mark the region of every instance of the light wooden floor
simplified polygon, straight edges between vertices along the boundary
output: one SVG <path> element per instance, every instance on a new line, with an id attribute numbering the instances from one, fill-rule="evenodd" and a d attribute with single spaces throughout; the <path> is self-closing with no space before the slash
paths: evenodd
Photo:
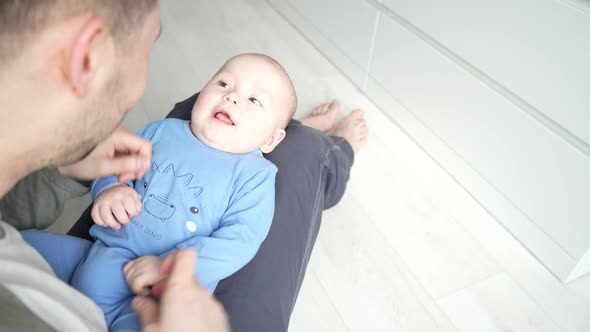
<path id="1" fill-rule="evenodd" d="M 146 95 L 124 122 L 130 129 L 137 130 L 150 121 L 162 118 L 175 103 L 199 90 L 225 60 L 236 53 L 261 52 L 271 55 L 284 65 L 294 79 L 300 101 L 298 116 L 305 114 L 317 103 L 337 97 L 342 100 L 345 113 L 359 106 L 366 110 L 371 133 L 368 145 L 357 157 L 347 193 L 339 205 L 325 213 L 324 222 L 292 320 L 290 331 L 467 331 L 471 332 L 504 331 L 590 331 L 590 277 L 585 278 L 566 286 L 560 283 L 397 127 L 263 0 L 228 0 L 212 1 L 177 0 L 162 2 L 163 35 L 154 47 Z M 77 216 L 87 199 L 72 202 L 53 230 L 64 231 Z"/>

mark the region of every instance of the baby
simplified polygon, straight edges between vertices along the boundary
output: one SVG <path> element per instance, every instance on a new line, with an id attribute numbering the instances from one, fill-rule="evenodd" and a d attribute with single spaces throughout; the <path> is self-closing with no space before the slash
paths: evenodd
<path id="1" fill-rule="evenodd" d="M 138 133 L 153 143 L 152 167 L 141 180 L 120 184 L 116 177 L 100 178 L 93 183 L 91 193 L 95 201 L 92 214 L 95 223 L 90 232 L 96 241 L 78 266 L 71 280 L 72 285 L 95 301 L 104 312 L 109 330 L 140 330 L 139 321 L 129 305 L 135 293 L 143 293 L 162 278 L 159 268 L 161 261 L 171 253 L 181 248 L 192 248 L 198 253 L 199 259 L 195 273 L 201 283 L 213 291 L 219 281 L 233 274 L 252 259 L 269 231 L 274 211 L 274 179 L 277 168 L 261 155 L 270 152 L 285 138 L 285 127 L 295 112 L 297 100 L 291 80 L 281 65 L 269 56 L 258 54 L 241 54 L 228 60 L 202 90 L 192 111 L 192 121 L 168 119 L 151 123 Z"/>

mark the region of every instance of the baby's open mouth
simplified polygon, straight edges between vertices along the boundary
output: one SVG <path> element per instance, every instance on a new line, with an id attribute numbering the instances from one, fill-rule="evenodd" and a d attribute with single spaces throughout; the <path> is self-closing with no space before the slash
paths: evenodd
<path id="1" fill-rule="evenodd" d="M 214 118 L 220 121 L 232 126 L 235 125 L 228 113 L 222 110 L 221 110 L 214 113 Z"/>

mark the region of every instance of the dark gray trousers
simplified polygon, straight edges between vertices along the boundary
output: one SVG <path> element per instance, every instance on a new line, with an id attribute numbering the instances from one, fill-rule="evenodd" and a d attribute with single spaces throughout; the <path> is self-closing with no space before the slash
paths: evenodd
<path id="1" fill-rule="evenodd" d="M 276 198 L 275 212 L 272 225 L 268 235 L 253 260 L 235 274 L 221 281 L 215 291 L 215 295 L 224 306 L 228 313 L 233 332 L 276 332 L 287 331 L 290 317 L 305 275 L 306 268 L 319 231 L 323 210 L 330 208 L 339 202 L 345 190 L 354 156 L 350 144 L 341 137 L 330 137 L 319 131 L 303 125 L 293 119 L 289 124 L 286 137 L 273 152 L 264 156 L 278 167 L 275 191 Z M 89 207 L 68 234 L 89 239 L 88 231 L 92 223 Z M 176 105 L 167 117 L 190 119 L 190 114 L 198 94 Z"/>

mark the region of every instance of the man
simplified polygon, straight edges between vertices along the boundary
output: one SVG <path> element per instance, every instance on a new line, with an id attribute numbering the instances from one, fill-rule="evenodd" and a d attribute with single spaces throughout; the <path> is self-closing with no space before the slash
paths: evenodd
<path id="1" fill-rule="evenodd" d="M 104 330 L 104 323 L 92 303 L 56 279 L 49 268 L 31 248 L 24 246 L 18 234 L 6 221 L 20 228 L 40 228 L 51 224 L 59 214 L 66 199 L 84 194 L 88 189 L 63 175 L 83 180 L 111 174 L 120 174 L 120 181 L 141 177 L 149 164 L 150 149 L 148 144 L 121 130 L 116 131 L 81 161 L 69 166 L 64 166 L 83 157 L 114 128 L 143 92 L 149 50 L 160 29 L 157 0 L 3 0 L 0 4 L 0 193 L 1 228 L 0 235 L 0 326 L 12 331 L 40 329 L 73 330 Z M 320 225 L 322 211 L 336 204 L 344 191 L 355 151 L 366 141 L 367 129 L 361 112 L 354 112 L 334 127 L 337 103 L 328 103 L 315 110 L 317 123 L 337 137 L 331 137 L 294 121 L 289 126 L 286 140 L 267 157 L 279 168 L 276 181 L 276 207 L 272 227 L 255 258 L 240 271 L 220 283 L 214 294 L 228 312 L 233 331 L 286 331 L 290 317 Z M 215 299 L 204 294 L 184 265 L 194 263 L 194 253 L 179 252 L 161 266 L 163 274 L 170 273 L 158 308 L 149 298 L 138 298 L 134 303 L 146 330 L 174 330 L 188 327 L 203 331 L 225 331 L 226 318 Z M 172 115 L 181 118 L 189 114 L 196 99 L 196 95 L 176 105 Z M 40 169 L 52 165 L 63 165 L 58 168 Z M 75 235 L 84 236 L 84 231 L 76 230 Z"/>
<path id="2" fill-rule="evenodd" d="M 82 0 L 39 1 L 33 0 L 5 0 L 0 3 L 0 133 L 0 197 L 4 196 L 16 182 L 28 174 L 47 166 L 69 164 L 87 156 L 81 163 L 59 169 L 65 173 L 82 179 L 115 173 L 134 178 L 144 173 L 150 161 L 150 144 L 119 130 L 104 143 L 92 150 L 114 130 L 126 114 L 142 95 L 145 87 L 149 51 L 160 31 L 159 4 L 157 0 L 120 0 L 104 1 Z M 23 242 L 18 232 L 7 223 L 0 220 L 0 326 L 11 331 L 50 330 L 106 330 L 102 312 L 95 304 L 56 278 L 49 267 L 35 251 Z M 225 314 L 208 293 L 197 285 L 193 277 L 194 253 L 179 251 L 162 266 L 162 272 L 170 274 L 159 308 L 148 298 L 137 298 L 133 306 L 140 314 L 145 330 L 182 330 L 189 326 L 202 331 L 228 331 Z M 54 169 L 39 171 L 30 181 L 52 181 L 58 171 Z M 119 158 L 117 153 L 131 152 L 129 156 Z M 31 227 L 44 220 L 31 220 Z"/>

